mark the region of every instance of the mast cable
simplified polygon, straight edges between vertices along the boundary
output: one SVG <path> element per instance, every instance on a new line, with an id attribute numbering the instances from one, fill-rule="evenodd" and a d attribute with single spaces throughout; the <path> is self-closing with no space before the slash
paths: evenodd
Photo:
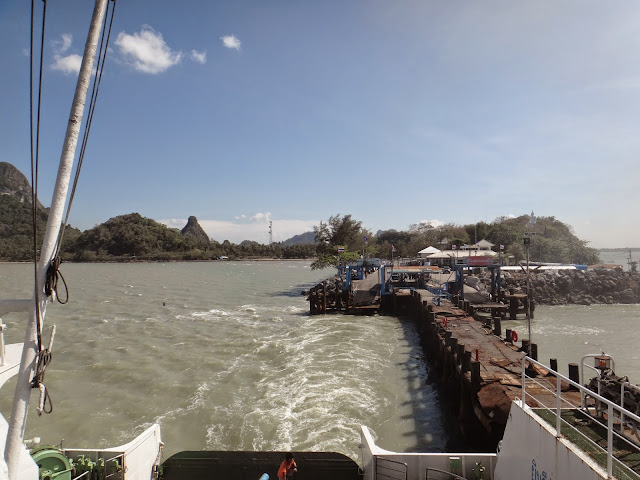
<path id="1" fill-rule="evenodd" d="M 116 0 L 110 0 L 112 4 L 110 18 L 109 15 L 109 2 L 107 5 L 107 11 L 103 23 L 102 33 L 92 91 L 91 98 L 89 104 L 87 118 L 74 179 L 65 217 L 57 242 L 56 248 L 47 273 L 47 280 L 45 288 L 48 296 L 53 292 L 57 293 L 55 297 L 59 303 L 64 304 L 68 302 L 69 294 L 67 284 L 59 270 L 59 267 L 62 261 L 59 255 L 63 240 L 66 227 L 69 219 L 71 208 L 79 180 L 81 170 L 83 163 L 96 105 L 107 53 L 110 40 L 115 10 Z M 66 297 L 64 301 L 60 300 L 57 289 L 58 281 L 58 276 L 61 278 L 66 290 Z M 107 18 L 109 18 L 109 28 L 107 33 Z"/>
<path id="2" fill-rule="evenodd" d="M 33 68 L 34 46 L 34 25 L 35 21 L 34 4 L 34 0 L 32 0 L 31 5 L 30 59 L 30 117 L 31 183 L 33 249 L 34 273 L 34 298 L 35 304 L 38 350 L 42 349 L 42 341 L 41 336 L 42 322 L 39 299 L 40 293 L 38 283 L 38 275 L 37 222 L 38 214 L 37 210 L 38 198 L 39 147 L 42 95 L 43 73 L 43 59 L 46 19 L 46 11 L 47 5 L 46 0 L 42 0 L 44 4 L 42 16 L 39 74 L 36 128 L 35 143 L 35 154 L 34 150 L 33 101 Z"/>
<path id="3" fill-rule="evenodd" d="M 41 116 L 44 54 L 46 23 L 46 14 L 47 2 L 43 0 L 40 52 L 36 125 L 35 141 L 34 143 L 33 106 L 33 69 L 34 47 L 34 28 L 35 18 L 34 0 L 31 1 L 30 56 L 30 139 L 31 173 L 32 226 L 33 242 L 34 282 L 34 295 L 38 354 L 36 358 L 36 370 L 30 384 L 34 388 L 40 388 L 43 398 L 42 402 L 45 406 L 40 412 L 51 413 L 53 409 L 52 401 L 45 386 L 41 383 L 44 377 L 44 372 L 51 359 L 51 354 L 48 349 L 42 349 L 42 315 L 40 307 L 40 292 L 38 278 L 38 250 L 37 245 L 38 239 L 37 230 L 38 210 L 37 212 L 38 198 L 39 160 L 39 147 Z"/>

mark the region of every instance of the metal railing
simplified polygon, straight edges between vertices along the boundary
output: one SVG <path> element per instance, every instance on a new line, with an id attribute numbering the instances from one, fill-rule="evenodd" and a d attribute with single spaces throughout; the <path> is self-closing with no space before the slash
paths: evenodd
<path id="1" fill-rule="evenodd" d="M 549 369 L 549 374 L 553 375 L 556 380 L 555 392 L 542 383 L 537 381 L 535 377 L 527 375 L 527 364 L 536 365 L 546 370 L 546 366 L 526 356 L 522 360 L 522 401 L 524 406 L 528 397 L 536 401 L 539 407 L 555 418 L 556 438 L 565 437 L 584 452 L 585 448 L 577 443 L 585 445 L 602 456 L 606 455 L 606 469 L 608 477 L 613 478 L 614 464 L 618 474 L 622 473 L 626 474 L 627 478 L 640 479 L 640 475 L 624 463 L 614 455 L 614 442 L 628 445 L 629 450 L 640 453 L 640 447 L 616 431 L 614 427 L 618 427 L 622 433 L 626 422 L 635 422 L 640 426 L 640 417 L 618 405 L 562 375 Z M 585 420 L 606 430 L 606 448 L 597 443 L 562 417 L 563 411 L 572 410 L 582 414 Z M 590 409 L 582 404 L 585 396 L 589 396 L 602 406 L 601 411 L 606 410 L 606 415 L 597 418 L 591 414 Z M 567 395 L 563 396 L 562 384 L 572 387 L 574 392 L 579 390 L 581 399 L 581 405 L 575 405 Z M 527 389 L 527 380 L 535 385 L 536 389 L 542 389 L 544 394 L 550 394 L 556 401 L 550 402 L 535 393 L 535 389 L 531 388 Z M 589 455 L 604 468 L 603 462 L 598 462 L 593 455 Z"/>
<path id="2" fill-rule="evenodd" d="M 5 343 L 4 332 L 6 328 L 6 327 L 5 323 L 4 325 L 1 318 L 0 319 L 0 366 L 4 366 L 5 364 Z"/>
<path id="3" fill-rule="evenodd" d="M 377 456 L 375 457 L 376 467 L 376 479 L 406 480 L 408 477 L 408 468 L 407 463 L 392 460 Z"/>
<path id="4" fill-rule="evenodd" d="M 440 480 L 444 479 L 445 480 L 466 480 L 465 478 L 456 474 L 439 469 L 433 468 L 427 468 L 426 471 L 425 480 L 429 480 L 431 479 L 436 480 L 434 477 L 429 475 L 429 472 L 434 472 L 439 475 L 438 478 Z"/>
<path id="5" fill-rule="evenodd" d="M 449 300 L 451 299 L 451 295 L 449 294 L 447 290 L 441 287 L 436 287 L 428 285 L 427 285 L 426 289 L 433 294 L 434 299 L 436 298 Z"/>

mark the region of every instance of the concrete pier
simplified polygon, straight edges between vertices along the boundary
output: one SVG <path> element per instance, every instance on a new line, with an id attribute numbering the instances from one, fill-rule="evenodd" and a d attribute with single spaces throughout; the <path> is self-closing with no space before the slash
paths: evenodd
<path id="1" fill-rule="evenodd" d="M 425 356 L 429 359 L 434 377 L 439 380 L 448 404 L 457 416 L 460 430 L 466 442 L 481 449 L 492 450 L 502 438 L 512 401 L 521 397 L 522 377 L 522 361 L 525 355 L 521 346 L 511 340 L 514 336 L 514 331 L 510 330 L 510 339 L 506 339 L 506 332 L 501 331 L 501 319 L 499 315 L 479 321 L 468 314 L 468 307 L 461 301 L 461 308 L 447 301 L 434 301 L 432 294 L 426 290 L 413 290 L 410 296 L 403 295 L 402 300 L 409 303 L 403 307 L 410 317 L 416 321 Z M 545 388 L 552 393 L 556 390 L 555 378 L 546 378 L 547 371 L 527 366 L 528 375 L 536 377 L 535 381 L 527 378 L 527 390 L 533 390 L 538 401 L 545 398 Z M 532 407 L 539 407 L 538 403 L 527 397 Z M 580 399 L 576 394 L 575 403 L 579 405 Z M 551 403 L 555 397 L 547 394 Z M 569 390 L 562 386 L 563 391 Z"/>

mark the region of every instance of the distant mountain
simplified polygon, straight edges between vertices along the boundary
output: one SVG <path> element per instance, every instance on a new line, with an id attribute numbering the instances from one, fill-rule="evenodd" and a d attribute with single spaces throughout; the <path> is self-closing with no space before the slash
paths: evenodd
<path id="1" fill-rule="evenodd" d="M 22 201 L 30 201 L 31 195 L 31 187 L 29 182 L 25 176 L 13 165 L 7 162 L 0 162 L 0 195 L 8 195 L 16 198 Z"/>
<path id="2" fill-rule="evenodd" d="M 195 216 L 190 216 L 188 219 L 187 225 L 183 228 L 181 232 L 183 236 L 191 238 L 198 247 L 202 249 L 207 249 L 210 245 L 211 241 L 206 233 L 199 224 Z"/>
<path id="3" fill-rule="evenodd" d="M 33 256 L 33 219 L 31 186 L 24 174 L 11 164 L 6 162 L 0 162 L 0 260 L 31 260 Z M 49 210 L 38 201 L 36 211 L 36 224 L 37 236 L 36 245 L 41 246 Z M 80 231 L 69 226 L 65 231 L 64 244 L 68 245 L 73 239 L 79 235 Z"/>
<path id="4" fill-rule="evenodd" d="M 306 232 L 292 237 L 282 242 L 282 246 L 288 246 L 300 244 L 315 244 L 315 233 L 312 231 Z"/>

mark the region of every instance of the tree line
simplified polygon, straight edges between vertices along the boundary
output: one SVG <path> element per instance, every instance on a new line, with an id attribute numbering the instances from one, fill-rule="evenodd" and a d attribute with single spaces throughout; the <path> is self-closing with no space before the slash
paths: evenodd
<path id="1" fill-rule="evenodd" d="M 512 218 L 501 217 L 490 223 L 482 222 L 465 225 L 448 224 L 436 226 L 425 222 L 412 225 L 405 231 L 386 230 L 373 233 L 350 215 L 334 215 L 313 228 L 315 243 L 287 245 L 277 242 L 267 245 L 252 241 L 244 241 L 239 244 L 210 240 L 197 224 L 198 233 L 177 230 L 136 213 L 115 217 L 85 232 L 67 226 L 61 253 L 64 260 L 85 262 L 146 260 L 151 261 L 212 260 L 226 257 L 232 260 L 254 258 L 315 259 L 311 267 L 318 268 L 337 264 L 339 247 L 341 262 L 355 261 L 363 256 L 387 259 L 393 257 L 416 257 L 419 251 L 431 245 L 441 249 L 449 249 L 485 239 L 498 246 L 503 244 L 505 253 L 518 261 L 525 259 L 525 249 L 522 240 L 526 232 L 531 234 L 530 260 L 546 262 L 592 264 L 600 262 L 598 251 L 576 237 L 571 228 L 553 217 L 538 217 L 535 225 L 531 225 L 529 215 Z M 0 260 L 9 261 L 30 260 L 33 255 L 32 216 L 30 204 L 9 196 L 0 196 Z M 47 209 L 39 208 L 36 215 L 38 235 L 37 246 L 41 244 L 47 216 Z"/>
<path id="2" fill-rule="evenodd" d="M 312 267 L 319 268 L 337 264 L 338 247 L 345 249 L 340 254 L 341 260 L 347 261 L 364 256 L 388 259 L 392 256 L 410 258 L 417 257 L 419 251 L 429 246 L 433 246 L 441 250 L 447 250 L 473 244 L 484 238 L 495 245 L 516 262 L 525 260 L 526 254 L 523 237 L 530 238 L 530 259 L 534 261 L 554 263 L 583 264 L 595 264 L 600 262 L 598 250 L 588 246 L 588 242 L 578 238 L 571 227 L 553 217 L 537 217 L 534 224 L 530 215 L 523 215 L 514 218 L 500 217 L 490 223 L 480 222 L 464 225 L 449 224 L 437 225 L 427 222 L 410 225 L 407 231 L 388 230 L 380 231 L 374 235 L 349 215 L 342 216 L 338 214 L 330 217 L 327 222 L 322 222 L 314 228 L 318 256 Z"/>

